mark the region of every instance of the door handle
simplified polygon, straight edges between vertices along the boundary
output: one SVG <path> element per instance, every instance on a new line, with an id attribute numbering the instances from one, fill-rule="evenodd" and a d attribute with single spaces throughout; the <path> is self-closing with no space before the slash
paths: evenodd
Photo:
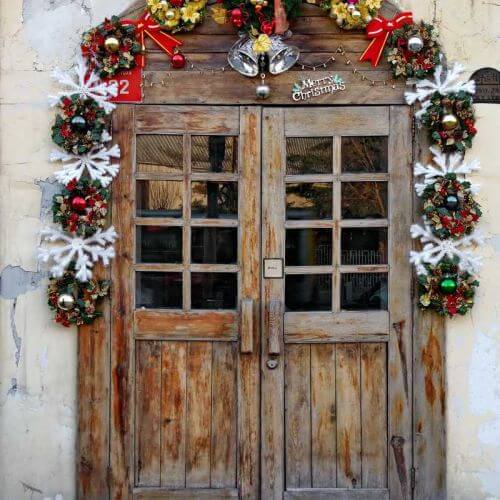
<path id="1" fill-rule="evenodd" d="M 254 323 L 253 319 L 254 313 L 254 303 L 253 299 L 242 299 L 241 306 L 241 326 L 240 333 L 241 337 L 240 342 L 240 349 L 242 353 L 253 353 L 253 343 Z"/>
<path id="2" fill-rule="evenodd" d="M 268 353 L 277 355 L 280 354 L 280 350 L 281 340 L 283 336 L 283 316 L 284 314 L 282 301 L 278 300 L 270 300 L 268 308 L 268 326 L 269 330 L 268 341 Z"/>

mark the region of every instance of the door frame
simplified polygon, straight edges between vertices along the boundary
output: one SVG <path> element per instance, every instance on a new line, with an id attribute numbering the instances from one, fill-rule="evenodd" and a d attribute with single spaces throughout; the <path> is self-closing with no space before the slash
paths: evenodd
<path id="1" fill-rule="evenodd" d="M 121 239 L 118 241 L 117 256 L 111 269 L 96 268 L 96 279 L 111 279 L 112 285 L 122 291 L 118 295 L 120 299 L 104 306 L 103 315 L 91 325 L 79 327 L 78 336 L 78 428 L 76 462 L 77 497 L 84 499 L 127 498 L 127 488 L 110 497 L 110 485 L 120 479 L 111 464 L 119 464 L 119 470 L 126 470 L 127 464 L 123 455 L 113 458 L 110 453 L 110 443 L 118 438 L 124 450 L 133 448 L 128 441 L 133 438 L 124 419 L 124 411 L 130 399 L 130 387 L 120 382 L 127 374 L 123 372 L 130 349 L 121 336 L 111 335 L 112 330 L 123 331 L 126 326 L 123 319 L 130 312 L 131 302 L 127 297 L 128 284 L 123 281 L 123 267 L 128 265 L 131 256 L 119 252 Z M 407 360 L 408 369 L 413 371 L 413 398 L 413 473 L 400 475 L 400 480 L 410 487 L 414 485 L 414 498 L 446 498 L 446 464 L 445 405 L 446 393 L 445 370 L 445 324 L 443 319 L 432 314 L 421 311 L 415 302 L 415 289 L 412 293 L 413 335 L 413 360 Z M 121 164 L 125 165 L 133 160 L 134 150 L 130 138 L 134 134 L 133 105 L 119 105 L 113 119 L 114 141 L 120 145 L 122 153 Z M 112 210 L 113 218 L 130 214 L 131 200 L 128 193 L 123 191 L 120 179 L 127 175 L 127 169 L 121 169 L 112 194 Z M 413 158 L 428 159 L 422 150 L 424 142 L 414 130 L 413 137 Z M 419 205 L 413 195 L 413 218 L 417 221 L 420 217 Z M 244 498 L 258 498 L 255 488 L 251 488 Z M 258 471 L 252 470 L 253 477 L 258 477 Z M 112 399 L 113 385 L 117 391 Z M 121 362 L 110 363 L 113 358 Z M 258 439 L 253 442 L 258 447 Z"/>

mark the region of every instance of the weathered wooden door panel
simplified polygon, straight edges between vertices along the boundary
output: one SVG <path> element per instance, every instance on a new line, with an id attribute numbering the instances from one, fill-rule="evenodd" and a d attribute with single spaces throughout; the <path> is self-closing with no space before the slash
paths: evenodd
<path id="1" fill-rule="evenodd" d="M 411 498 L 410 470 L 412 466 L 411 393 L 411 272 L 407 257 L 410 247 L 409 228 L 412 218 L 410 188 L 411 131 L 409 109 L 405 107 L 353 107 L 349 108 L 303 108 L 265 109 L 263 113 L 263 257 L 284 261 L 284 279 L 263 279 L 262 424 L 262 498 L 400 498 Z"/>

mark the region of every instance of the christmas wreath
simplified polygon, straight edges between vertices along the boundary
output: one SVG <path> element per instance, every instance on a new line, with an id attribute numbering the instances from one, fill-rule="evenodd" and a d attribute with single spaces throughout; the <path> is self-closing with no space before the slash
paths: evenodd
<path id="1" fill-rule="evenodd" d="M 445 152 L 452 152 L 456 151 L 463 152 L 467 148 L 472 148 L 472 139 L 476 134 L 474 110 L 472 104 L 473 101 L 470 93 L 461 91 L 455 94 L 449 94 L 444 96 L 437 92 L 433 94 L 427 106 L 423 111 L 421 117 L 422 122 L 428 129 L 431 140 Z"/>
<path id="2" fill-rule="evenodd" d="M 482 214 L 480 206 L 475 200 L 471 190 L 471 184 L 466 181 L 462 181 L 458 180 L 456 174 L 452 173 L 442 177 L 437 178 L 433 184 L 429 184 L 422 193 L 423 209 L 424 214 L 427 220 L 432 224 L 434 232 L 442 239 L 453 238 L 460 238 L 473 232 L 478 221 Z"/>
<path id="3" fill-rule="evenodd" d="M 70 97 L 65 97 L 61 99 L 60 104 L 61 113 L 56 116 L 55 123 L 52 128 L 52 138 L 55 144 L 72 154 L 86 154 L 95 146 L 101 144 L 104 140 L 107 133 L 105 129 L 106 125 L 105 112 L 94 99 L 88 98 L 78 94 L 74 94 Z"/>
<path id="4" fill-rule="evenodd" d="M 155 21 L 159 24 L 166 30 L 173 32 L 188 31 L 192 30 L 196 25 L 202 22 L 205 12 L 206 0 L 147 0 L 147 9 Z"/>
<path id="5" fill-rule="evenodd" d="M 382 4 L 382 0 L 326 0 L 320 5 L 329 12 L 330 17 L 334 18 L 339 27 L 348 30 L 364 28 L 377 14 Z"/>
<path id="6" fill-rule="evenodd" d="M 456 260 L 454 261 L 444 260 L 435 266 L 427 266 L 428 270 L 428 275 L 419 275 L 419 306 L 423 309 L 433 310 L 444 316 L 452 317 L 458 314 L 464 315 L 474 306 L 474 301 L 475 289 L 479 286 L 479 282 L 468 272 L 460 271 Z"/>
<path id="7" fill-rule="evenodd" d="M 73 270 L 69 268 L 60 279 L 50 279 L 48 287 L 48 305 L 55 313 L 55 321 L 67 327 L 73 324 L 78 326 L 91 323 L 96 318 L 102 316 L 102 313 L 96 309 L 97 304 L 109 293 L 109 281 L 90 280 L 82 283 L 75 278 L 75 274 Z"/>
<path id="8" fill-rule="evenodd" d="M 100 228 L 104 228 L 108 209 L 109 191 L 101 187 L 100 181 L 92 181 L 86 178 L 81 178 L 79 181 L 73 180 L 66 185 L 60 194 L 56 194 L 53 198 L 53 222 L 61 224 L 64 231 L 75 234 L 82 237 L 87 237 L 92 235 Z"/>
<path id="9" fill-rule="evenodd" d="M 387 61 L 391 64 L 394 77 L 417 78 L 421 79 L 432 75 L 436 66 L 440 63 L 441 48 L 438 42 L 438 34 L 437 30 L 433 25 L 423 22 L 419 24 L 408 24 L 399 29 L 392 32 L 389 37 L 386 51 Z"/>
<path id="10" fill-rule="evenodd" d="M 114 16 L 110 19 L 107 19 L 100 25 L 84 33 L 81 45 L 82 55 L 87 58 L 91 69 L 96 70 L 101 78 L 111 77 L 120 72 L 120 71 L 129 70 L 136 66 L 136 56 L 142 52 L 142 48 L 136 37 L 136 29 L 134 25 L 122 25 L 118 17 Z"/>

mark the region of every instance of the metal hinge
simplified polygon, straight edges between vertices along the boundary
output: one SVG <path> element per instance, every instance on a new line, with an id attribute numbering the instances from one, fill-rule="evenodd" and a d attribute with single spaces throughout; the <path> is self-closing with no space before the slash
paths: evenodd
<path id="1" fill-rule="evenodd" d="M 411 489 L 414 490 L 416 486 L 416 470 L 413 466 L 410 470 L 410 477 Z"/>

